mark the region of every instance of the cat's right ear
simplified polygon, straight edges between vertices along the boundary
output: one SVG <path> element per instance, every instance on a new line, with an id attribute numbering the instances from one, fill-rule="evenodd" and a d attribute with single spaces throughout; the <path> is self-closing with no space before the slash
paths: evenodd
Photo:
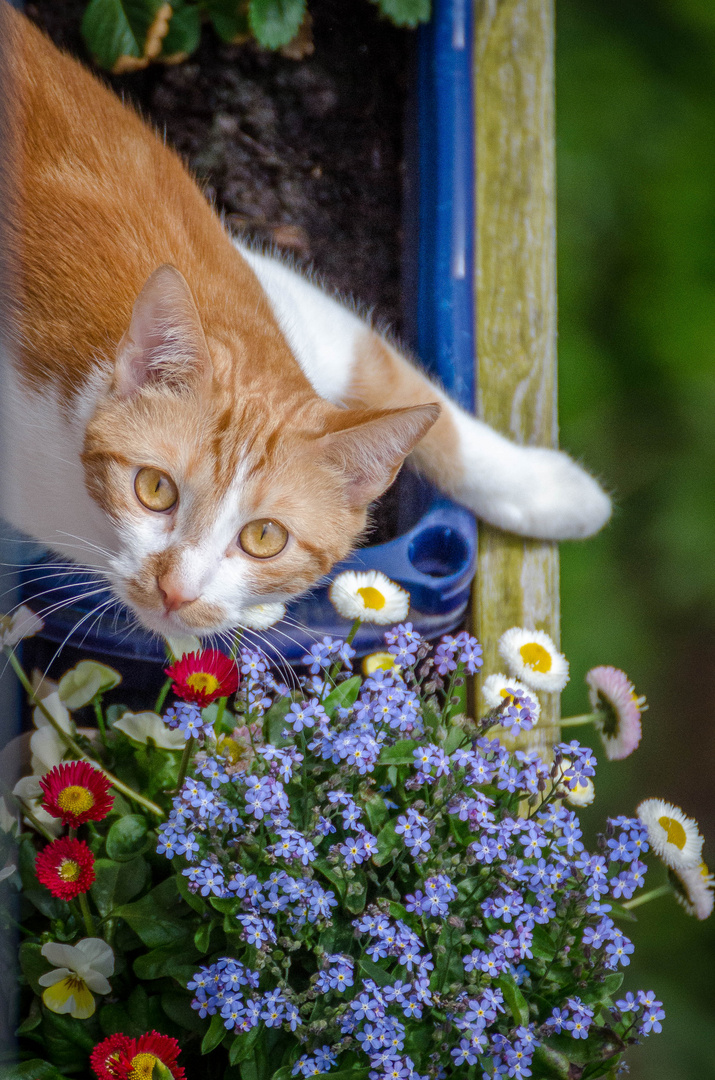
<path id="1" fill-rule="evenodd" d="M 169 264 L 164 264 L 151 274 L 135 301 L 129 327 L 118 344 L 113 383 L 114 392 L 121 397 L 128 397 L 149 384 L 160 385 L 179 392 L 210 378 L 211 361 L 196 305 L 189 286 L 180 272 Z"/>

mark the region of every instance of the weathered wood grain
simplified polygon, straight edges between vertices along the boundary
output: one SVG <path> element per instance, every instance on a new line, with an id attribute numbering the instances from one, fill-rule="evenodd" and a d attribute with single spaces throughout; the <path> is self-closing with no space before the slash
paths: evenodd
<path id="1" fill-rule="evenodd" d="M 475 67 L 477 199 L 476 290 L 478 413 L 483 419 L 521 444 L 557 446 L 554 83 L 554 16 L 552 0 L 475 0 Z M 478 565 L 474 591 L 474 631 L 485 647 L 484 675 L 505 669 L 495 649 L 502 631 L 516 625 L 544 629 L 559 642 L 559 563 L 557 546 L 507 535 L 480 524 Z M 520 736 L 520 746 L 549 747 L 558 737 L 559 695 L 542 695 L 542 719 L 534 731 Z M 477 686 L 477 702 L 484 703 Z"/>

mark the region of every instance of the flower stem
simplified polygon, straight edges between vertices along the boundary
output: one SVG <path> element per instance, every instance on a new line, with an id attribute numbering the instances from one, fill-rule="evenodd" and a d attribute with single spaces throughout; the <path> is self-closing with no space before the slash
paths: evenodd
<path id="1" fill-rule="evenodd" d="M 673 892 L 672 887 L 668 884 L 664 884 L 625 902 L 621 905 L 624 909 L 631 910 L 662 896 Z"/>
<path id="2" fill-rule="evenodd" d="M 56 838 L 38 819 L 23 799 L 6 790 L 5 797 L 12 799 L 37 832 L 50 842 L 54 842 Z"/>
<path id="3" fill-rule="evenodd" d="M 195 736 L 191 736 L 187 742 L 183 751 L 180 763 L 179 772 L 176 786 L 171 793 L 178 793 L 181 789 L 183 785 L 190 760 L 193 753 L 196 742 Z"/>
<path id="4" fill-rule="evenodd" d="M 172 679 L 167 677 L 160 690 L 153 710 L 158 714 L 160 713 L 170 689 L 172 684 Z"/>
<path id="5" fill-rule="evenodd" d="M 223 697 L 218 700 L 217 714 L 213 725 L 215 733 L 218 731 L 225 711 L 228 698 L 227 697 Z"/>
<path id="6" fill-rule="evenodd" d="M 361 625 L 361 620 L 358 616 L 355 620 L 352 626 L 346 639 L 346 644 L 351 645 Z"/>
<path id="7" fill-rule="evenodd" d="M 78 898 L 84 924 L 87 932 L 90 937 L 96 937 L 96 930 L 87 900 L 86 893 L 80 893 Z"/>
<path id="8" fill-rule="evenodd" d="M 105 722 L 102 708 L 100 695 L 96 695 L 93 699 L 92 703 L 94 710 L 97 723 L 100 733 L 100 737 L 103 745 L 107 748 L 107 736 Z"/>
<path id="9" fill-rule="evenodd" d="M 143 806 L 153 814 L 161 818 L 165 816 L 164 811 L 156 804 L 125 784 L 94 759 L 85 753 L 74 739 L 65 731 L 43 703 L 36 695 L 28 679 L 17 658 L 12 651 L 5 650 L 8 659 L 24 689 L 33 703 L 40 711 L 68 748 L 75 754 L 78 759 L 87 761 L 104 774 L 115 789 L 129 798 Z"/>
<path id="10" fill-rule="evenodd" d="M 594 712 L 594 713 L 585 714 L 560 720 L 559 725 L 561 728 L 568 727 L 584 726 L 595 722 L 598 718 L 598 714 Z"/>

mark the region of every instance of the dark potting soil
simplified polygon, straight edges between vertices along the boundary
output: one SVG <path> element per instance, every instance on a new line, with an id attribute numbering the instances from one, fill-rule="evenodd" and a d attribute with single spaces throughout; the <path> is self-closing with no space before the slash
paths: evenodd
<path id="1" fill-rule="evenodd" d="M 261 50 L 254 43 L 224 46 L 209 27 L 204 28 L 200 49 L 182 65 L 154 65 L 144 71 L 107 79 L 117 92 L 133 102 L 180 152 L 225 217 L 230 229 L 288 252 L 299 266 L 311 266 L 326 284 L 370 309 L 377 324 L 400 332 L 401 222 L 403 118 L 413 36 L 381 19 L 369 0 L 311 0 L 313 53 L 300 60 Z M 33 0 L 24 10 L 55 42 L 89 63 L 79 27 L 86 0 Z M 383 542 L 396 534 L 399 481 L 383 498 L 375 513 L 370 543 Z"/>

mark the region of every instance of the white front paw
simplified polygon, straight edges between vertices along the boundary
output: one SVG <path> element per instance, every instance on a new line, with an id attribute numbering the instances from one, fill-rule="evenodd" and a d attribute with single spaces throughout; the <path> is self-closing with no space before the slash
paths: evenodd
<path id="1" fill-rule="evenodd" d="M 503 512 L 511 506 L 511 515 L 518 514 L 520 520 L 515 524 L 507 524 L 509 514 L 504 514 L 504 524 L 499 526 L 523 535 L 546 540 L 580 539 L 593 535 L 609 520 L 612 511 L 611 500 L 594 478 L 563 452 L 542 448 L 520 448 L 520 477 L 511 493 L 504 499 Z"/>
<path id="2" fill-rule="evenodd" d="M 611 514 L 611 501 L 596 480 L 564 453 L 546 448 L 521 447 L 502 442 L 499 455 L 492 460 L 490 469 L 482 459 L 457 496 L 482 519 L 499 528 L 523 536 L 547 540 L 560 540 L 585 538 L 597 532 L 608 520 Z"/>

